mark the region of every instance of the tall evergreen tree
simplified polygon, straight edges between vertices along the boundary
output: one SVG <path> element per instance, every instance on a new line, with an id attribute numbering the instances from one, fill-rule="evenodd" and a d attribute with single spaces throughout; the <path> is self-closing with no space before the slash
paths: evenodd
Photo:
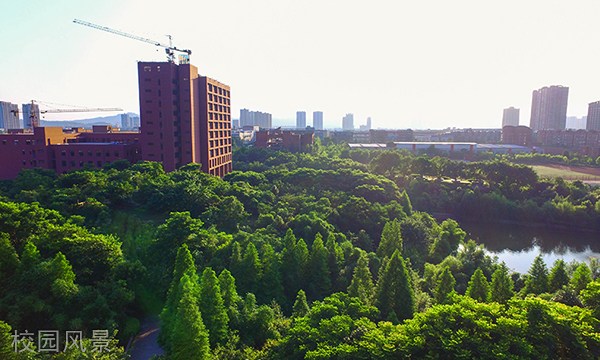
<path id="1" fill-rule="evenodd" d="M 406 266 L 405 261 L 401 255 L 399 250 L 396 250 L 386 264 L 377 284 L 375 304 L 380 310 L 382 318 L 396 318 L 399 320 L 407 319 L 412 317 L 415 309 L 415 296 L 409 272 Z"/>
<path id="2" fill-rule="evenodd" d="M 237 307 L 237 304 L 241 301 L 241 297 L 238 295 L 235 283 L 235 279 L 231 273 L 228 269 L 224 269 L 220 274 L 218 278 L 223 301 L 225 307 L 228 308 L 233 307 Z"/>
<path id="3" fill-rule="evenodd" d="M 329 269 L 332 287 L 334 291 L 338 290 L 338 280 L 340 273 L 340 267 L 343 262 L 344 257 L 343 252 L 341 248 L 337 242 L 333 233 L 330 233 L 325 244 L 328 252 L 328 259 Z"/>
<path id="4" fill-rule="evenodd" d="M 262 255 L 263 272 L 261 280 L 260 291 L 256 294 L 259 302 L 262 303 L 269 303 L 274 300 L 278 303 L 282 302 L 284 298 L 283 295 L 283 291 L 281 271 L 281 261 L 279 256 L 270 244 L 265 244 L 263 247 L 263 257 Z"/>
<path id="5" fill-rule="evenodd" d="M 488 302 L 490 298 L 490 294 L 489 283 L 482 270 L 479 267 L 474 273 L 469 282 L 467 290 L 466 295 L 478 301 L 483 302 Z"/>
<path id="6" fill-rule="evenodd" d="M 308 303 L 306 298 L 306 294 L 303 290 L 299 290 L 295 301 L 293 307 L 292 313 L 292 317 L 300 317 L 304 316 L 309 312 L 309 308 Z"/>
<path id="7" fill-rule="evenodd" d="M 508 272 L 508 269 L 503 262 L 494 272 L 492 276 L 491 289 L 491 300 L 500 303 L 504 304 L 508 302 L 508 300 L 514 296 L 514 285 L 513 281 Z"/>
<path id="8" fill-rule="evenodd" d="M 555 262 L 550 272 L 549 277 L 549 292 L 555 292 L 563 288 L 563 286 L 568 285 L 569 281 L 569 277 L 567 273 L 566 266 L 565 262 L 561 259 L 555 260 Z"/>
<path id="9" fill-rule="evenodd" d="M 167 294 L 165 305 L 160 315 L 161 325 L 161 331 L 159 337 L 159 342 L 168 350 L 171 343 L 170 339 L 173 332 L 174 321 L 178 306 L 181 299 L 181 279 L 185 274 L 192 284 L 197 284 L 198 278 L 195 265 L 194 260 L 188 248 L 187 244 L 183 244 L 177 252 L 173 275 Z M 193 286 L 190 290 L 193 296 L 198 296 L 198 286 Z"/>
<path id="10" fill-rule="evenodd" d="M 400 203 L 405 213 L 409 216 L 411 216 L 413 211 L 412 204 L 410 199 L 406 191 L 404 189 L 400 195 L 399 203 Z"/>
<path id="11" fill-rule="evenodd" d="M 58 252 L 52 260 L 48 264 L 48 273 L 52 278 L 51 291 L 54 296 L 60 299 L 60 303 L 64 304 L 71 298 L 78 293 L 79 289 L 75 282 L 75 274 L 70 263 L 62 253 Z"/>
<path id="12" fill-rule="evenodd" d="M 7 288 L 8 282 L 12 277 L 15 273 L 19 266 L 19 258 L 16 251 L 11 242 L 8 235 L 5 233 L 0 233 L 0 288 Z"/>
<path id="13" fill-rule="evenodd" d="M 364 304 L 370 305 L 372 304 L 374 287 L 371 273 L 369 267 L 369 261 L 365 252 L 361 252 L 359 259 L 355 268 L 350 286 L 348 288 L 348 295 L 359 298 Z"/>
<path id="14" fill-rule="evenodd" d="M 526 281 L 525 286 L 525 293 L 529 293 L 538 294 L 544 293 L 548 291 L 548 273 L 546 265 L 540 254 L 534 260 L 531 267 L 529 271 L 529 276 Z"/>
<path id="15" fill-rule="evenodd" d="M 328 256 L 328 252 L 323 243 L 321 234 L 317 233 L 311 249 L 308 268 L 308 294 L 311 301 L 322 299 L 331 292 L 331 280 L 329 271 Z"/>
<path id="16" fill-rule="evenodd" d="M 401 228 L 400 224 L 396 218 L 394 220 L 385 224 L 383 229 L 379 246 L 377 250 L 377 254 L 380 258 L 389 257 L 391 258 L 392 254 L 398 249 L 402 254 L 402 248 L 403 246 L 401 232 Z"/>
<path id="17" fill-rule="evenodd" d="M 592 274 L 589 268 L 585 263 L 581 263 L 575 270 L 571 279 L 570 284 L 577 295 L 580 291 L 586 288 L 588 284 L 592 281 Z"/>
<path id="18" fill-rule="evenodd" d="M 238 283 L 241 293 L 257 293 L 259 282 L 261 275 L 261 264 L 258 252 L 254 243 L 251 242 L 247 245 L 241 265 L 241 273 L 235 277 Z"/>
<path id="19" fill-rule="evenodd" d="M 196 296 L 194 296 L 195 289 L 197 285 L 192 281 L 186 273 L 181 278 L 181 298 L 178 305 L 173 328 L 173 333 L 171 337 L 171 345 L 168 350 L 171 359 L 178 360 L 191 360 L 196 359 L 201 360 L 211 358 L 209 339 L 209 332 L 205 327 L 203 322 L 201 313 L 198 308 Z"/>
<path id="20" fill-rule="evenodd" d="M 229 268 L 233 276 L 237 279 L 243 272 L 242 266 L 243 256 L 241 246 L 237 241 L 233 243 L 231 250 L 231 255 L 229 264 Z"/>
<path id="21" fill-rule="evenodd" d="M 209 336 L 211 345 L 223 344 L 227 341 L 228 325 L 229 319 L 224 304 L 219 283 L 216 274 L 212 268 L 206 267 L 202 274 L 200 285 L 200 294 L 198 300 L 199 309 L 202 315 L 203 321 L 211 336 Z"/>
<path id="22" fill-rule="evenodd" d="M 438 279 L 438 282 L 435 291 L 435 299 L 438 304 L 446 304 L 450 302 L 452 297 L 455 293 L 455 289 L 456 281 L 449 268 L 445 267 Z"/>
<path id="23" fill-rule="evenodd" d="M 295 237 L 291 229 L 288 229 L 283 239 L 282 260 L 282 265 L 281 269 L 284 292 L 287 301 L 289 301 L 286 308 L 290 308 L 293 300 L 301 286 L 301 265 L 297 256 L 296 248 L 297 242 Z"/>

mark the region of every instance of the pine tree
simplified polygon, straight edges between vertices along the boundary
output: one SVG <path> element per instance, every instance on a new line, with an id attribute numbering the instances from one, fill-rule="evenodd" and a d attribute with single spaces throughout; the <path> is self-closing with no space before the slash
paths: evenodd
<path id="1" fill-rule="evenodd" d="M 191 360 L 196 359 L 201 360 L 211 358 L 209 339 L 209 332 L 205 327 L 203 322 L 201 313 L 197 305 L 197 300 L 194 294 L 196 285 L 186 273 L 181 278 L 181 298 L 178 305 L 173 327 L 173 332 L 171 338 L 172 346 L 167 350 L 171 359 L 178 360 Z"/>
<path id="2" fill-rule="evenodd" d="M 199 309 L 202 314 L 204 323 L 209 332 L 211 345 L 223 344 L 227 341 L 228 325 L 229 319 L 224 304 L 219 283 L 216 274 L 212 268 L 206 267 L 202 274 L 200 285 L 200 294 L 198 300 Z"/>
<path id="3" fill-rule="evenodd" d="M 566 270 L 566 263 L 561 259 L 555 260 L 555 262 L 553 267 L 550 272 L 549 277 L 549 288 L 550 292 L 555 292 L 563 288 L 563 286 L 568 285 L 569 281 L 569 277 Z"/>
<path id="4" fill-rule="evenodd" d="M 409 216 L 411 216 L 413 211 L 411 201 L 406 191 L 407 190 L 403 190 L 400 196 L 399 202 L 403 208 L 404 212 Z"/>
<path id="5" fill-rule="evenodd" d="M 371 273 L 369 267 L 369 261 L 365 252 L 361 252 L 357 265 L 354 270 L 352 280 L 350 285 L 348 288 L 348 295 L 359 298 L 364 304 L 371 305 L 373 297 L 373 291 L 374 287 Z"/>
<path id="6" fill-rule="evenodd" d="M 385 268 L 381 274 L 377 284 L 375 305 L 379 308 L 382 318 L 388 318 L 395 315 L 397 319 L 402 320 L 407 319 L 412 317 L 415 309 L 415 297 L 411 279 L 403 257 L 400 255 L 400 251 L 396 249 L 390 259 L 386 263 Z"/>
<path id="7" fill-rule="evenodd" d="M 323 243 L 321 234 L 317 233 L 311 249 L 308 268 L 308 295 L 311 300 L 320 300 L 322 299 L 331 292 L 331 283 L 328 260 L 328 252 Z"/>
<path id="8" fill-rule="evenodd" d="M 228 269 L 224 269 L 220 274 L 218 278 L 223 301 L 225 307 L 228 308 L 233 307 L 237 307 L 237 305 L 241 300 L 240 296 L 238 295 L 235 283 L 235 279 L 231 273 Z"/>
<path id="9" fill-rule="evenodd" d="M 389 257 L 391 258 L 392 254 L 398 249 L 402 254 L 402 247 L 403 247 L 400 224 L 396 218 L 391 222 L 387 222 L 384 226 L 382 233 L 380 242 L 377 250 L 377 254 L 380 258 Z"/>
<path id="10" fill-rule="evenodd" d="M 548 273 L 545 262 L 544 262 L 542 257 L 539 254 L 535 259 L 529 271 L 529 276 L 526 281 L 525 286 L 525 293 L 529 293 L 538 294 L 544 293 L 548 291 Z"/>
<path id="11" fill-rule="evenodd" d="M 270 244 L 265 244 L 263 247 L 263 274 L 261 280 L 260 290 L 257 294 L 260 303 L 269 303 L 274 300 L 278 303 L 281 303 L 283 299 L 283 291 L 281 271 L 281 262 L 279 256 Z"/>
<path id="12" fill-rule="evenodd" d="M 474 273 L 470 279 L 466 293 L 466 295 L 480 302 L 488 302 L 490 298 L 490 294 L 489 283 L 482 270 L 479 267 Z"/>
<path id="13" fill-rule="evenodd" d="M 168 290 L 165 305 L 160 315 L 161 325 L 161 331 L 159 337 L 159 342 L 167 351 L 170 347 L 175 317 L 179 303 L 181 299 L 181 278 L 186 275 L 192 284 L 197 284 L 198 278 L 195 265 L 194 260 L 186 244 L 183 244 L 178 250 L 176 257 L 171 283 Z M 195 285 L 190 291 L 196 292 L 192 295 L 198 296 L 198 289 Z"/>
<path id="14" fill-rule="evenodd" d="M 300 287 L 300 267 L 299 260 L 296 255 L 296 239 L 291 229 L 288 229 L 283 240 L 282 261 L 281 271 L 285 297 L 288 302 L 289 300 L 288 306 L 291 306 L 292 300 L 296 295 Z"/>
<path id="15" fill-rule="evenodd" d="M 242 250 L 239 242 L 234 242 L 231 249 L 231 255 L 230 259 L 229 268 L 233 276 L 237 278 L 241 275 L 243 271 L 242 266 L 242 258 L 243 260 Z"/>
<path id="16" fill-rule="evenodd" d="M 450 302 L 455 291 L 455 287 L 456 281 L 449 268 L 445 267 L 441 275 L 439 276 L 437 285 L 435 291 L 435 299 L 438 304 L 446 304 Z"/>
<path id="17" fill-rule="evenodd" d="M 582 263 L 575 270 L 571 279 L 570 284 L 573 289 L 578 296 L 581 290 L 585 289 L 592 280 L 592 274 L 588 266 L 584 263 Z"/>
<path id="18" fill-rule="evenodd" d="M 328 236 L 325 246 L 328 252 L 328 259 L 329 269 L 332 287 L 334 290 L 338 289 L 338 278 L 340 274 L 340 266 L 343 262 L 343 252 L 341 248 L 337 242 L 332 232 Z"/>
<path id="19" fill-rule="evenodd" d="M 508 300 L 514 296 L 514 286 L 512 278 L 509 275 L 506 265 L 503 262 L 494 272 L 492 276 L 491 289 L 491 300 L 499 303 L 506 304 Z"/>
<path id="20" fill-rule="evenodd" d="M 254 243 L 251 242 L 247 245 L 241 265 L 241 273 L 235 277 L 239 282 L 239 288 L 242 293 L 257 293 L 259 282 L 261 275 L 261 264 L 258 252 Z"/>
<path id="21" fill-rule="evenodd" d="M 293 307 L 292 313 L 292 317 L 301 317 L 306 315 L 309 311 L 309 307 L 307 301 L 305 292 L 303 290 L 299 290 L 295 301 Z"/>
<path id="22" fill-rule="evenodd" d="M 78 293 L 79 289 L 75 282 L 75 274 L 72 269 L 71 265 L 65 256 L 60 252 L 58 252 L 48 265 L 49 274 L 52 278 L 51 291 L 53 295 L 62 300 L 59 302 L 63 303 Z"/>
<path id="23" fill-rule="evenodd" d="M 19 258 L 7 234 L 5 233 L 0 233 L 0 288 L 4 289 L 8 288 L 8 282 L 15 273 L 19 266 Z"/>

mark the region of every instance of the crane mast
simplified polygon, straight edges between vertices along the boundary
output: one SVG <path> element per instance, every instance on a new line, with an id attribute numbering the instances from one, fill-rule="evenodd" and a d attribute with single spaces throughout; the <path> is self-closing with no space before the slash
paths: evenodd
<path id="1" fill-rule="evenodd" d="M 192 51 L 187 49 L 180 49 L 172 45 L 172 39 L 171 35 L 167 35 L 169 40 L 169 44 L 165 44 L 158 41 L 131 34 L 118 30 L 77 19 L 72 20 L 74 23 L 89 27 L 103 31 L 118 35 L 132 39 L 151 44 L 156 46 L 164 48 L 169 62 L 174 63 L 175 61 L 175 52 L 183 53 L 180 57 L 180 63 L 189 63 L 189 55 L 191 55 Z"/>

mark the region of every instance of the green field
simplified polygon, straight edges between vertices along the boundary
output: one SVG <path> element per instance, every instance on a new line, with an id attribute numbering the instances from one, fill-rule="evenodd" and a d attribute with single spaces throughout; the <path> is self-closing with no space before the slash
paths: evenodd
<path id="1" fill-rule="evenodd" d="M 538 165 L 532 165 L 532 167 L 537 174 L 541 177 L 552 178 L 561 177 L 566 180 L 571 180 L 594 181 L 600 181 L 600 176 L 596 175 L 589 174 L 568 169 L 564 168 L 557 168 L 548 166 Z"/>

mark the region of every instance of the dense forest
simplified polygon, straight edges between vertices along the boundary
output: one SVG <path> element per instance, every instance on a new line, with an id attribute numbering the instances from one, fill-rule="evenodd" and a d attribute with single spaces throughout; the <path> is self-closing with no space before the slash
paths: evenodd
<path id="1" fill-rule="evenodd" d="M 160 316 L 161 331 L 159 339 L 168 359 L 350 359 L 442 358 L 597 359 L 600 355 L 600 262 L 545 264 L 539 256 L 526 274 L 513 273 L 470 239 L 460 226 L 460 220 L 519 222 L 600 232 L 600 190 L 579 182 L 540 179 L 531 168 L 502 159 L 468 162 L 392 150 L 380 151 L 352 150 L 340 145 L 321 146 L 318 142 L 310 152 L 298 154 L 256 149 L 237 149 L 234 155 L 234 171 L 222 179 L 202 173 L 195 163 L 166 174 L 159 163 L 116 162 L 100 170 L 85 170 L 59 175 L 39 169 L 23 171 L 16 180 L 0 183 L 0 333 L 0 359 L 52 358 L 48 353 L 14 352 L 13 331 L 52 329 L 61 331 L 107 329 L 113 338 L 109 352 L 92 354 L 72 348 L 52 356 L 59 359 L 125 359 L 125 345 L 139 331 L 140 319 L 150 315 Z"/>

